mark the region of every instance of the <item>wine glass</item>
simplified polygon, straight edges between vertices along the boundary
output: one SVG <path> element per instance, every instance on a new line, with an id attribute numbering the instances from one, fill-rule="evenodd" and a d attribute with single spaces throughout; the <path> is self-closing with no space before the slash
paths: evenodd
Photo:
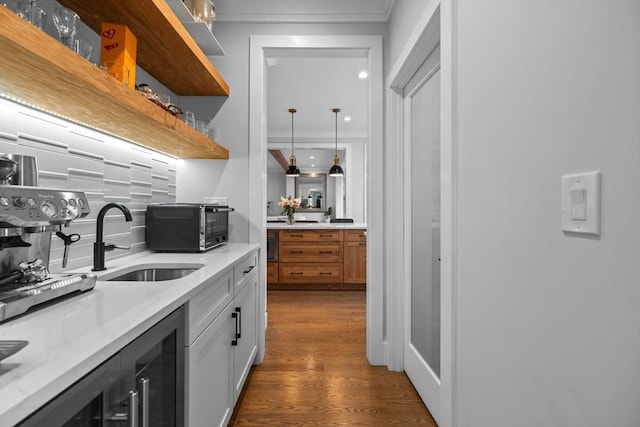
<path id="1" fill-rule="evenodd" d="M 47 14 L 40 8 L 36 6 L 35 0 L 31 0 L 27 2 L 25 1 L 20 1 L 16 3 L 14 7 L 14 11 L 21 17 L 29 22 L 41 30 L 43 29 L 46 23 L 46 18 Z"/>
<path id="2" fill-rule="evenodd" d="M 58 31 L 61 42 L 72 50 L 74 49 L 74 42 L 78 25 L 80 20 L 77 14 L 69 9 L 57 6 L 54 8 L 53 19 L 54 23 Z"/>

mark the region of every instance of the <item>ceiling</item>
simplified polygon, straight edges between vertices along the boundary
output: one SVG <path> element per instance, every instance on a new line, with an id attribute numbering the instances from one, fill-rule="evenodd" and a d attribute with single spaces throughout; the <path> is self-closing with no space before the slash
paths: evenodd
<path id="1" fill-rule="evenodd" d="M 297 163 L 302 172 L 317 172 L 329 169 L 333 162 L 336 138 L 336 114 L 331 110 L 338 107 L 341 111 L 337 115 L 337 128 L 338 144 L 341 148 L 353 141 L 366 141 L 368 125 L 367 121 L 368 79 L 359 78 L 358 74 L 363 71 L 367 71 L 367 59 L 362 57 L 345 57 L 343 52 L 333 50 L 311 57 L 280 57 L 276 53 L 267 60 L 267 134 L 269 148 L 282 148 L 282 154 L 288 160 L 291 154 L 292 122 L 292 115 L 288 110 L 293 107 L 298 111 L 293 114 L 293 133 Z M 268 170 L 278 170 L 278 164 L 269 155 Z M 314 149 L 306 152 L 307 148 Z"/>
<path id="2" fill-rule="evenodd" d="M 386 22 L 394 0 L 214 0 L 216 11 L 216 20 L 222 22 L 262 22 L 271 23 L 294 22 L 314 23 L 333 22 Z"/>
<path id="3" fill-rule="evenodd" d="M 265 52 L 267 71 L 267 132 L 269 149 L 280 149 L 282 156 L 288 161 L 291 154 L 292 117 L 287 109 L 296 108 L 293 130 L 297 163 L 302 172 L 327 172 L 333 163 L 336 132 L 336 117 L 333 108 L 339 108 L 337 127 L 339 154 L 342 166 L 345 167 L 345 146 L 354 141 L 366 141 L 368 125 L 368 80 L 358 78 L 359 72 L 367 70 L 367 51 L 354 49 L 275 49 Z M 216 20 L 220 22 L 301 23 L 314 23 L 387 22 L 394 0 L 214 0 L 216 11 Z M 282 170 L 281 166 L 272 155 L 268 155 L 268 171 Z M 343 120 L 348 116 L 350 121 Z"/>

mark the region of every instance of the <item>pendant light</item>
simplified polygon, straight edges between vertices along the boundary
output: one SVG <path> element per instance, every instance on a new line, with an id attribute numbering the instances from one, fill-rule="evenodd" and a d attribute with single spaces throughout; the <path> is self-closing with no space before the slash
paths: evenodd
<path id="1" fill-rule="evenodd" d="M 334 108 L 332 110 L 335 114 L 335 148 L 334 163 L 329 172 L 329 176 L 336 177 L 344 177 L 344 172 L 340 164 L 340 160 L 338 155 L 337 146 L 337 132 L 338 114 L 341 110 L 338 108 Z"/>
<path id="2" fill-rule="evenodd" d="M 288 168 L 286 172 L 286 176 L 295 177 L 300 176 L 300 171 L 296 164 L 296 158 L 294 154 L 294 114 L 297 110 L 295 108 L 291 108 L 288 110 L 291 114 L 291 146 L 292 144 L 291 152 L 290 163 Z"/>

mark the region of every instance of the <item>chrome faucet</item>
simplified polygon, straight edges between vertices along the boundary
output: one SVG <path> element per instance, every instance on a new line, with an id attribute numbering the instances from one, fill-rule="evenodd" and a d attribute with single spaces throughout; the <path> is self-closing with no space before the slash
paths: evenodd
<path id="1" fill-rule="evenodd" d="M 122 204 L 118 203 L 108 203 L 102 207 L 98 214 L 96 224 L 96 241 L 94 244 L 94 263 L 92 271 L 101 271 L 106 270 L 105 264 L 105 252 L 116 249 L 130 249 L 126 247 L 120 247 L 113 244 L 104 245 L 103 238 L 104 219 L 106 212 L 112 208 L 116 208 L 123 212 L 126 222 L 132 222 L 132 217 L 128 208 Z"/>

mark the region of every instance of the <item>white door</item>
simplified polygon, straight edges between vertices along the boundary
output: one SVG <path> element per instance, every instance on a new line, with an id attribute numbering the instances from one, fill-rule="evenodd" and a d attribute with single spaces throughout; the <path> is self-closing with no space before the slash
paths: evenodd
<path id="1" fill-rule="evenodd" d="M 440 381 L 441 351 L 440 247 L 440 80 L 438 47 L 430 55 L 410 81 L 404 91 L 405 125 L 405 180 L 407 184 L 405 194 L 405 238 L 406 246 L 405 271 L 409 281 L 405 293 L 407 299 L 404 306 L 408 308 L 405 319 L 404 358 L 405 371 L 436 421 L 440 419 L 441 392 Z"/>

